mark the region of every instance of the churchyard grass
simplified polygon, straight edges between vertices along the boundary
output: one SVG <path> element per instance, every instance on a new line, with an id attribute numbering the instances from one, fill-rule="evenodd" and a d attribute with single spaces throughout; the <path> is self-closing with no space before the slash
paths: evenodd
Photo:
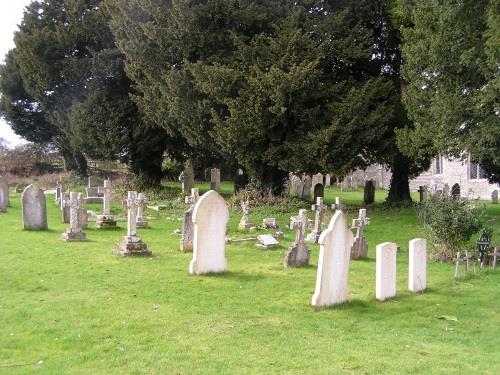
<path id="1" fill-rule="evenodd" d="M 310 304 L 314 289 L 319 245 L 311 245 L 311 266 L 298 269 L 283 269 L 283 255 L 294 234 L 285 228 L 286 239 L 275 249 L 261 251 L 253 241 L 227 244 L 226 254 L 230 272 L 220 275 L 188 276 L 188 265 L 192 254 L 179 252 L 179 236 L 172 232 L 181 227 L 181 211 L 146 212 L 151 216 L 150 227 L 138 231 L 153 253 L 153 258 L 120 258 L 111 252 L 125 232 L 125 222 L 119 222 L 120 229 L 98 231 L 89 226 L 86 243 L 63 243 L 59 237 L 68 225 L 60 223 L 60 213 L 50 195 L 47 200 L 49 231 L 22 231 L 19 195 L 11 195 L 11 206 L 7 213 L 0 214 L 0 373 L 11 374 L 280 374 L 500 374 L 500 311 L 500 270 L 479 270 L 456 283 L 453 278 L 454 265 L 428 262 L 428 292 L 414 295 L 408 291 L 408 240 L 425 235 L 413 209 L 387 210 L 378 208 L 367 210 L 372 222 L 365 231 L 369 246 L 369 259 L 351 262 L 349 281 L 350 303 L 327 309 L 313 309 Z M 386 241 L 395 242 L 402 248 L 397 256 L 397 298 L 382 303 L 375 299 L 375 245 Z M 488 205 L 486 220 L 494 230 L 493 241 L 500 241 L 500 205 Z M 362 201 L 362 192 L 341 193 L 329 188 L 326 195 L 329 204 L 337 194 L 348 204 Z M 254 237 L 255 233 L 237 233 L 237 226 L 242 212 L 233 211 L 229 223 L 230 235 L 235 238 Z M 259 223 L 272 209 L 253 209 L 249 215 L 254 223 Z M 280 212 L 275 217 L 283 227 L 296 212 Z M 114 205 L 113 214 L 125 214 L 120 205 Z M 348 213 L 349 222 L 357 212 L 351 209 Z"/>

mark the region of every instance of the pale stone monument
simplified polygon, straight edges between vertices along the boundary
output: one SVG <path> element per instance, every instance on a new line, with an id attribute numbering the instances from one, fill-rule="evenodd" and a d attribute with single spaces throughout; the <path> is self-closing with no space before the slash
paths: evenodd
<path id="1" fill-rule="evenodd" d="M 187 160 L 184 165 L 184 169 L 181 173 L 178 178 L 181 183 L 181 186 L 182 192 L 187 195 L 194 186 L 194 172 L 192 164 L 190 160 Z"/>
<path id="2" fill-rule="evenodd" d="M 345 214 L 341 211 L 337 211 L 331 220 L 327 229 L 321 235 L 319 241 L 320 245 L 320 249 L 315 292 L 312 298 L 312 305 L 317 307 L 324 306 L 329 306 L 343 303 L 348 300 L 348 279 L 349 271 L 350 251 L 353 241 L 353 233 L 347 228 Z"/>
<path id="3" fill-rule="evenodd" d="M 4 177 L 0 176 L 0 212 L 6 212 L 9 205 L 9 196 L 8 185 Z"/>
<path id="4" fill-rule="evenodd" d="M 137 235 L 136 218 L 137 220 L 137 208 L 140 203 L 138 197 L 137 191 L 129 191 L 126 201 L 126 207 L 128 211 L 127 220 L 127 234 L 118 245 L 117 254 L 123 256 L 152 256 L 152 252 L 148 249 L 146 244 L 142 241 L 141 237 Z"/>
<path id="5" fill-rule="evenodd" d="M 286 268 L 291 267 L 296 267 L 308 265 L 310 255 L 310 251 L 307 247 L 305 240 L 305 232 L 308 226 L 307 210 L 301 209 L 298 216 L 291 218 L 290 229 L 295 230 L 296 234 L 295 240 L 293 244 L 289 247 L 284 260 L 284 265 Z"/>
<path id="6" fill-rule="evenodd" d="M 65 191 L 64 193 L 63 191 L 62 197 L 60 202 L 61 214 L 61 218 L 63 223 L 70 223 L 70 193 L 69 191 Z"/>
<path id="7" fill-rule="evenodd" d="M 376 246 L 376 298 L 382 301 L 396 296 L 396 261 L 397 245 L 394 243 L 385 242 Z"/>
<path id="8" fill-rule="evenodd" d="M 24 189 L 21 200 L 22 204 L 23 221 L 24 229 L 30 230 L 35 229 L 48 229 L 47 219 L 46 200 L 44 192 L 36 184 L 32 184 Z"/>
<path id="9" fill-rule="evenodd" d="M 268 234 L 264 234 L 262 235 L 258 235 L 256 239 L 260 242 L 256 246 L 263 248 L 270 248 L 275 247 L 279 245 L 279 241 L 276 240 L 272 235 Z"/>
<path id="10" fill-rule="evenodd" d="M 138 206 L 137 207 L 137 213 L 136 224 L 137 228 L 144 228 L 149 226 L 147 218 L 144 214 L 145 207 L 147 206 L 147 199 L 144 193 L 139 193 L 137 197 Z"/>
<path id="11" fill-rule="evenodd" d="M 195 275 L 207 273 L 218 273 L 227 271 L 227 261 L 225 257 L 225 247 L 226 227 L 229 217 L 229 212 L 225 200 L 215 191 L 211 190 L 203 195 L 195 205 L 193 213 L 194 232 L 193 249 L 193 257 L 189 266 L 189 273 Z"/>
<path id="12" fill-rule="evenodd" d="M 413 292 L 417 292 L 424 291 L 427 286 L 427 244 L 425 239 L 418 238 L 410 241 L 409 244 L 409 290 Z"/>
<path id="13" fill-rule="evenodd" d="M 494 204 L 498 204 L 498 190 L 494 190 L 491 195 L 491 203 Z"/>
<path id="14" fill-rule="evenodd" d="M 316 200 L 316 204 L 312 205 L 311 208 L 315 213 L 314 229 L 307 237 L 307 241 L 314 243 L 317 243 L 321 234 L 322 230 L 321 228 L 323 216 L 323 211 L 328 207 L 323 204 L 323 198 L 319 196 Z"/>
<path id="15" fill-rule="evenodd" d="M 248 199 L 247 201 L 243 201 L 241 202 L 241 206 L 243 214 L 242 218 L 241 218 L 239 223 L 238 228 L 241 231 L 248 231 L 253 226 L 250 221 L 249 216 L 249 204 Z"/>
<path id="16" fill-rule="evenodd" d="M 199 188 L 191 188 L 191 195 L 185 197 L 185 203 L 189 204 L 189 208 L 184 212 L 184 217 L 182 230 L 182 234 L 180 242 L 180 250 L 186 252 L 191 252 L 193 249 L 194 225 L 192 219 L 195 204 L 196 204 L 199 199 Z"/>
<path id="17" fill-rule="evenodd" d="M 338 197 L 336 197 L 335 202 L 336 203 L 331 205 L 332 210 L 343 210 L 345 209 L 345 205 L 343 204 L 342 203 L 340 198 Z"/>
<path id="18" fill-rule="evenodd" d="M 78 199 L 79 199 L 81 203 L 81 207 L 79 213 L 79 225 L 81 229 L 83 229 L 87 228 L 88 222 L 88 215 L 87 211 L 84 207 L 85 203 L 85 200 L 82 193 L 78 193 Z"/>
<path id="19" fill-rule="evenodd" d="M 105 180 L 104 185 L 101 190 L 103 197 L 103 211 L 101 215 L 97 215 L 96 220 L 96 229 L 112 228 L 116 228 L 116 221 L 113 215 L 111 215 L 111 196 L 112 188 L 110 180 Z"/>
<path id="20" fill-rule="evenodd" d="M 67 204 L 70 210 L 70 225 L 68 229 L 62 235 L 62 239 L 69 242 L 86 241 L 86 234 L 81 230 L 79 217 L 81 212 L 82 206 L 81 194 L 76 192 L 70 192 L 70 198 Z"/>
<path id="21" fill-rule="evenodd" d="M 221 180 L 220 173 L 220 169 L 216 168 L 212 168 L 210 172 L 211 172 L 211 190 L 214 190 L 218 192 L 220 189 Z"/>
<path id="22" fill-rule="evenodd" d="M 364 232 L 365 226 L 370 223 L 370 219 L 366 217 L 366 209 L 359 209 L 359 216 L 357 219 L 353 219 L 351 229 L 355 229 L 356 233 L 353 245 L 351 249 L 351 259 L 367 258 L 368 254 L 368 244 L 364 236 Z"/>
<path id="23" fill-rule="evenodd" d="M 326 174 L 325 177 L 325 187 L 330 187 L 331 185 L 331 176 L 330 174 Z"/>

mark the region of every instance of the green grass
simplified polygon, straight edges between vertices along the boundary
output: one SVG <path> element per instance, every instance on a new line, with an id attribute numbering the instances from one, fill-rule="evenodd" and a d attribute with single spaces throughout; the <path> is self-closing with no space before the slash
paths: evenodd
<path id="1" fill-rule="evenodd" d="M 413 210 L 370 210 L 371 224 L 366 231 L 369 247 L 369 260 L 351 261 L 349 290 L 351 302 L 335 308 L 316 310 L 309 306 L 315 285 L 318 245 L 312 246 L 311 266 L 300 269 L 283 269 L 283 254 L 294 235 L 285 229 L 286 237 L 278 249 L 262 251 L 252 241 L 228 244 L 226 252 L 230 272 L 222 275 L 191 277 L 187 271 L 191 255 L 179 252 L 179 237 L 172 232 L 181 227 L 181 213 L 166 211 L 139 233 L 155 255 L 150 259 L 119 258 L 111 252 L 124 233 L 124 228 L 107 231 L 86 230 L 90 242 L 84 243 L 64 243 L 58 238 L 67 225 L 60 223 L 58 209 L 49 196 L 48 201 L 50 231 L 27 232 L 21 229 L 19 195 L 13 195 L 8 213 L 0 214 L 0 373 L 13 374 L 380 374 L 500 374 L 500 309 L 500 270 L 487 270 L 459 282 L 453 280 L 454 266 L 429 262 L 429 290 L 421 295 L 407 292 L 408 240 L 424 235 Z M 398 257 L 398 297 L 382 303 L 375 300 L 375 245 L 386 241 L 396 242 L 402 247 Z M 490 205 L 487 219 L 495 229 L 494 238 L 499 239 L 500 205 Z M 241 214 L 233 212 L 229 225 L 231 237 L 245 237 L 235 231 Z M 343 194 L 344 203 L 359 203 L 362 195 L 358 192 Z M 251 217 L 256 224 L 269 213 L 269 209 L 253 210 Z M 282 212 L 276 216 L 283 227 L 294 212 Z M 327 191 L 327 202 L 338 193 L 333 189 Z M 457 321 L 443 320 L 440 316 L 456 317 Z M 115 205 L 116 214 L 123 211 Z"/>

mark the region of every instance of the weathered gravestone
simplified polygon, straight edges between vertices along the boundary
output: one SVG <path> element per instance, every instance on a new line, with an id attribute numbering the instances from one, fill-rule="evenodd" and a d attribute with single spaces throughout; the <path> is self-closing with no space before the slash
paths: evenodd
<path id="1" fill-rule="evenodd" d="M 46 200 L 44 192 L 36 184 L 32 184 L 24 189 L 21 200 L 22 204 L 23 221 L 24 229 L 30 230 L 35 229 L 48 229 L 47 219 Z"/>
<path id="2" fill-rule="evenodd" d="M 461 189 L 459 184 L 457 183 L 456 183 L 452 186 L 451 195 L 454 199 L 459 199 L 461 195 Z"/>
<path id="3" fill-rule="evenodd" d="M 78 193 L 78 199 L 80 200 L 81 204 L 81 206 L 79 214 L 79 225 L 81 229 L 87 228 L 88 222 L 88 215 L 87 211 L 84 207 L 85 203 L 85 200 L 82 193 Z"/>
<path id="4" fill-rule="evenodd" d="M 331 185 L 331 176 L 330 174 L 326 174 L 325 177 L 325 187 L 330 187 Z"/>
<path id="5" fill-rule="evenodd" d="M 96 220 L 96 229 L 112 228 L 116 227 L 116 221 L 113 215 L 111 215 L 111 193 L 112 189 L 110 180 L 105 180 L 103 189 L 102 187 L 103 201 L 103 210 L 102 215 L 97 215 Z"/>
<path id="6" fill-rule="evenodd" d="M 117 250 L 115 251 L 118 255 L 125 256 L 152 256 L 152 252 L 147 248 L 147 244 L 142 241 L 141 237 L 137 235 L 137 228 L 136 224 L 137 214 L 137 206 L 141 203 L 139 199 L 136 191 L 129 191 L 126 201 L 126 207 L 128 211 L 127 218 L 127 234 L 119 244 Z"/>
<path id="7" fill-rule="evenodd" d="M 270 248 L 275 247 L 279 245 L 279 243 L 272 235 L 268 234 L 264 234 L 262 235 L 258 235 L 256 239 L 260 242 L 256 246 L 263 248 Z"/>
<path id="8" fill-rule="evenodd" d="M 190 160 L 187 160 L 184 165 L 184 169 L 181 173 L 178 178 L 181 183 L 181 188 L 183 193 L 185 194 L 189 194 L 190 190 L 194 187 L 194 172 L 192 164 Z"/>
<path id="9" fill-rule="evenodd" d="M 416 238 L 410 241 L 409 244 L 409 268 L 408 287 L 410 291 L 414 292 L 418 292 L 426 290 L 427 278 L 427 244 L 425 239 Z"/>
<path id="10" fill-rule="evenodd" d="M 479 255 L 480 266 L 482 267 L 486 264 L 487 258 L 491 249 L 491 231 L 484 229 L 482 233 L 476 242 L 476 244 Z"/>
<path id="11" fill-rule="evenodd" d="M 310 199 L 311 195 L 312 181 L 311 177 L 309 175 L 305 175 L 303 178 L 303 183 L 302 198 L 305 199 Z"/>
<path id="12" fill-rule="evenodd" d="M 311 208 L 315 213 L 314 229 L 307 237 L 307 241 L 314 243 L 317 243 L 321 234 L 322 230 L 321 226 L 323 217 L 323 211 L 328 207 L 323 204 L 323 198 L 319 196 L 316 200 L 316 204 L 312 205 Z"/>
<path id="13" fill-rule="evenodd" d="M 65 191 L 62 196 L 60 205 L 61 211 L 61 218 L 63 223 L 70 223 L 70 193 L 69 191 Z"/>
<path id="14" fill-rule="evenodd" d="M 327 229 L 321 235 L 319 240 L 320 248 L 315 291 L 312 300 L 312 305 L 317 307 L 324 306 L 329 306 L 343 303 L 348 300 L 348 282 L 350 251 L 353 241 L 353 233 L 347 228 L 345 214 L 341 211 L 337 211 L 331 220 Z"/>
<path id="15" fill-rule="evenodd" d="M 491 203 L 496 204 L 498 204 L 498 190 L 494 190 L 491 195 Z"/>
<path id="16" fill-rule="evenodd" d="M 189 273 L 195 275 L 210 273 L 218 273 L 227 271 L 227 261 L 225 257 L 225 247 L 226 227 L 229 217 L 229 212 L 225 200 L 215 191 L 211 190 L 203 195 L 195 205 L 193 213 L 194 232 L 193 249 L 193 257 L 189 266 Z"/>
<path id="17" fill-rule="evenodd" d="M 86 234 L 81 229 L 80 222 L 80 218 L 82 206 L 81 194 L 72 191 L 69 195 L 70 199 L 67 201 L 67 205 L 70 211 L 70 225 L 68 229 L 62 235 L 62 239 L 69 242 L 86 241 Z"/>
<path id="18" fill-rule="evenodd" d="M 445 197 L 449 197 L 450 193 L 450 188 L 448 184 L 446 182 L 443 187 L 443 196 Z"/>
<path id="19" fill-rule="evenodd" d="M 144 193 L 139 193 L 137 199 L 138 203 L 137 208 L 137 213 L 136 224 L 137 228 L 143 228 L 148 227 L 149 223 L 147 218 L 144 214 L 145 207 L 147 206 L 147 199 Z"/>
<path id="20" fill-rule="evenodd" d="M 211 172 L 211 190 L 214 190 L 218 192 L 220 190 L 221 178 L 220 173 L 220 169 L 216 168 L 212 168 L 210 172 Z"/>
<path id="21" fill-rule="evenodd" d="M 427 187 L 425 186 L 419 186 L 418 192 L 419 194 L 419 202 L 423 202 L 426 198 L 427 194 Z"/>
<path id="22" fill-rule="evenodd" d="M 243 214 L 242 218 L 241 218 L 239 223 L 238 228 L 241 231 L 248 231 L 253 226 L 250 221 L 249 216 L 249 201 L 247 200 L 248 201 L 243 201 L 241 202 L 241 206 Z"/>
<path id="23" fill-rule="evenodd" d="M 180 242 L 180 250 L 186 252 L 191 252 L 193 249 L 194 225 L 192 218 L 193 213 L 195 205 L 199 199 L 199 189 L 194 187 L 191 191 L 191 195 L 185 197 L 185 203 L 189 204 L 189 208 L 184 212 L 184 217 L 183 221 L 182 234 Z"/>
<path id="24" fill-rule="evenodd" d="M 376 246 L 376 298 L 381 301 L 391 298 L 396 296 L 396 261 L 397 245 L 394 243 L 385 242 Z"/>
<path id="25" fill-rule="evenodd" d="M 359 209 L 359 216 L 357 219 L 353 219 L 352 224 L 352 229 L 356 229 L 356 236 L 355 234 L 353 245 L 351 249 L 351 259 L 356 260 L 354 259 L 366 258 L 368 255 L 368 244 L 364 236 L 364 232 L 365 226 L 370 223 L 370 219 L 366 217 L 366 209 Z"/>
<path id="26" fill-rule="evenodd" d="M 364 193 L 364 205 L 369 205 L 374 203 L 375 201 L 375 185 L 373 180 L 369 180 L 365 182 Z"/>
<path id="27" fill-rule="evenodd" d="M 291 218 L 290 229 L 295 230 L 296 234 L 295 240 L 293 244 L 289 247 L 284 260 L 284 265 L 286 268 L 291 267 L 296 267 L 308 265 L 310 256 L 310 251 L 307 247 L 305 240 L 305 232 L 308 226 L 307 210 L 301 209 L 298 216 Z"/>
<path id="28" fill-rule="evenodd" d="M 8 186 L 6 181 L 4 177 L 0 176 L 0 212 L 6 212 L 9 204 L 8 190 Z"/>
<path id="29" fill-rule="evenodd" d="M 313 201 L 316 202 L 317 198 L 320 197 L 324 198 L 324 179 L 323 174 L 319 173 L 312 176 L 312 183 Z"/>

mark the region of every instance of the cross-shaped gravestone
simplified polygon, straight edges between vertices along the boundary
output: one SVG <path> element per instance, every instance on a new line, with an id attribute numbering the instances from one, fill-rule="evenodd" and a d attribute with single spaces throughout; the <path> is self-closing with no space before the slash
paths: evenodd
<path id="1" fill-rule="evenodd" d="M 335 204 L 332 204 L 331 206 L 332 210 L 343 210 L 344 208 L 344 206 L 339 197 L 336 197 Z"/>
<path id="2" fill-rule="evenodd" d="M 189 252 L 193 250 L 194 226 L 192 219 L 193 211 L 195 205 L 199 199 L 199 188 L 191 188 L 191 195 L 185 197 L 185 203 L 190 205 L 188 209 L 184 212 L 184 216 L 182 230 L 182 234 L 180 242 L 180 250 L 185 252 Z"/>
<path id="3" fill-rule="evenodd" d="M 103 195 L 103 211 L 102 215 L 97 215 L 96 220 L 96 228 L 99 229 L 108 228 L 112 228 L 116 227 L 116 222 L 115 218 L 111 214 L 111 194 L 112 188 L 110 180 L 104 180 L 104 187 L 99 187 L 99 193 Z"/>
<path id="4" fill-rule="evenodd" d="M 69 208 L 70 212 L 70 225 L 68 229 L 62 235 L 62 239 L 65 241 L 86 241 L 86 234 L 81 230 L 80 221 L 80 212 L 83 207 L 80 193 L 74 192 L 70 192 L 70 199 L 66 203 Z"/>
<path id="5" fill-rule="evenodd" d="M 148 226 L 148 221 L 146 217 L 144 215 L 144 210 L 147 204 L 147 199 L 144 193 L 139 193 L 137 197 L 137 203 L 138 201 L 137 209 L 137 213 L 136 224 L 138 228 L 143 228 Z"/>
<path id="6" fill-rule="evenodd" d="M 352 224 L 352 229 L 356 229 L 356 234 L 354 238 L 354 242 L 351 248 L 351 259 L 367 258 L 368 249 L 368 245 L 364 236 L 364 232 L 365 226 L 370 223 L 370 219 L 366 215 L 366 209 L 359 209 L 359 215 L 357 219 L 353 219 Z"/>
<path id="7" fill-rule="evenodd" d="M 127 199 L 125 201 L 125 205 L 128 211 L 127 218 L 127 234 L 120 243 L 116 253 L 123 256 L 151 256 L 152 252 L 147 247 L 147 246 L 137 234 L 137 226 L 136 222 L 137 218 L 137 210 L 141 202 L 136 191 L 129 191 Z"/>
<path id="8" fill-rule="evenodd" d="M 294 243 L 289 247 L 287 252 L 285 256 L 284 265 L 286 267 L 295 267 L 307 265 L 309 263 L 310 251 L 307 247 L 305 240 L 305 232 L 308 226 L 307 210 L 301 209 L 298 216 L 291 218 L 290 229 L 295 230 L 296 234 Z"/>
<path id="9" fill-rule="evenodd" d="M 311 210 L 315 212 L 314 230 L 307 236 L 308 242 L 317 243 L 321 234 L 322 230 L 321 226 L 323 217 L 323 211 L 328 207 L 323 204 L 323 197 L 318 197 L 315 204 L 311 205 Z"/>

